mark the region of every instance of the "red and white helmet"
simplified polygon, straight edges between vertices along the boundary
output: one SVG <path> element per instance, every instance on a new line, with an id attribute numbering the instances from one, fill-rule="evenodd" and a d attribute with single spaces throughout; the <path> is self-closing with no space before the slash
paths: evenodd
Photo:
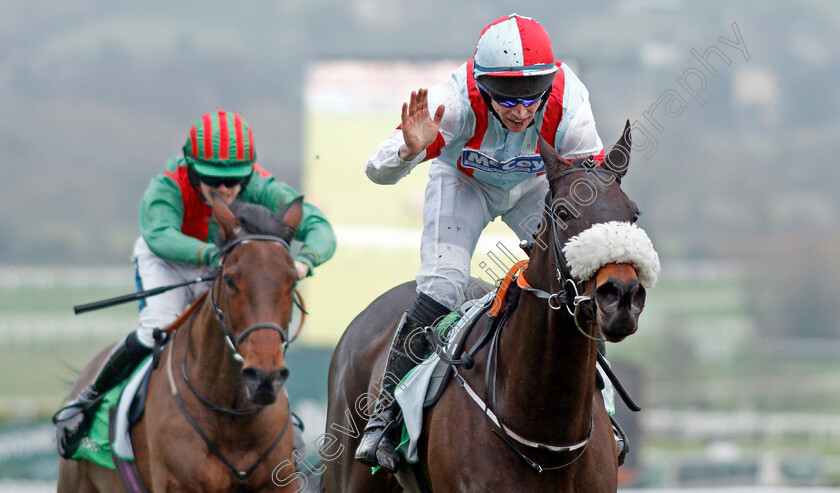
<path id="1" fill-rule="evenodd" d="M 558 71 L 556 66 L 549 35 L 537 21 L 514 13 L 493 22 L 484 29 L 479 37 L 474 55 L 474 75 L 476 79 L 482 76 L 517 77 L 526 77 L 552 74 Z"/>

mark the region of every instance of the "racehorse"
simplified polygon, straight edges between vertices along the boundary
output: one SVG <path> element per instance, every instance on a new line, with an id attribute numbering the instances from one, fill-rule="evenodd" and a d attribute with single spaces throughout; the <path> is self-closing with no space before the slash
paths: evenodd
<path id="1" fill-rule="evenodd" d="M 596 351 L 600 341 L 618 342 L 635 332 L 646 296 L 638 266 L 610 259 L 595 266 L 586 283 L 572 274 L 562 248 L 568 240 L 598 224 L 618 222 L 632 229 L 640 211 L 619 185 L 629 166 L 630 123 L 600 166 L 590 160 L 565 161 L 545 140 L 540 142 L 540 154 L 545 164 L 549 187 L 543 216 L 526 269 L 517 283 L 521 287 L 518 304 L 484 351 L 477 352 L 472 369 L 459 369 L 459 385 L 449 384 L 435 406 L 425 409 L 419 449 L 420 478 L 432 492 L 549 492 L 616 492 L 618 459 L 612 426 L 596 382 Z M 329 374 L 327 429 L 335 441 L 322 448 L 324 489 L 328 492 L 372 492 L 403 491 L 393 475 L 381 470 L 372 475 L 370 468 L 354 460 L 354 452 L 375 400 L 364 395 L 378 396 L 386 355 L 397 323 L 416 296 L 414 281 L 395 287 L 375 300 L 351 322 L 334 351 Z M 472 347 L 481 331 L 471 331 L 464 347 Z M 469 291 L 481 283 L 473 279 Z"/>
<path id="2" fill-rule="evenodd" d="M 288 340 L 287 329 L 293 309 L 297 276 L 289 246 L 302 217 L 302 197 L 292 202 L 282 214 L 274 215 L 264 208 L 250 204 L 236 204 L 236 216 L 220 197 L 214 195 L 212 209 L 222 237 L 221 265 L 211 287 L 172 325 L 175 329 L 160 356 L 159 367 L 150 377 L 144 415 L 130 432 L 140 478 L 149 491 L 256 492 L 294 491 L 294 483 L 278 489 L 272 478 L 285 463 L 287 476 L 294 474 L 293 439 L 289 401 L 283 385 L 290 374 L 283 357 Z M 116 472 L 87 461 L 60 460 L 58 492 L 109 492 L 126 490 Z M 73 386 L 76 393 L 96 371 L 107 349 L 85 368 Z"/>

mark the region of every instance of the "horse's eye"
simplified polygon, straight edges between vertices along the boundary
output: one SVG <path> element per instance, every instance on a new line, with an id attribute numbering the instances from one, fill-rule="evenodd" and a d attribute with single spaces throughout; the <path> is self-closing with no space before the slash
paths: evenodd
<path id="1" fill-rule="evenodd" d="M 228 288 L 232 289 L 236 289 L 236 284 L 233 278 L 229 275 L 224 275 L 223 278 Z"/>
<path id="2" fill-rule="evenodd" d="M 559 220 L 564 222 L 570 219 L 572 215 L 568 208 L 561 205 L 555 208 L 555 214 Z"/>

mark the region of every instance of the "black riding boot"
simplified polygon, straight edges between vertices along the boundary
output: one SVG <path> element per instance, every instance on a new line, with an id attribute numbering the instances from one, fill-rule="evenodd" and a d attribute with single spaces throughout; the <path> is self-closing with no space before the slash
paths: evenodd
<path id="1" fill-rule="evenodd" d="M 76 452 L 82 440 L 88 433 L 93 421 L 93 416 L 100 403 L 103 396 L 116 384 L 127 378 L 136 367 L 152 350 L 141 344 L 137 338 L 136 332 L 132 332 L 114 347 L 91 384 L 81 390 L 78 396 L 58 411 L 53 417 L 53 421 L 56 425 L 56 435 L 59 454 L 66 459 L 70 459 Z"/>
<path id="2" fill-rule="evenodd" d="M 400 457 L 396 449 L 396 433 L 401 422 L 401 414 L 399 406 L 394 397 L 394 389 L 411 369 L 422 361 L 432 348 L 425 334 L 419 332 L 432 325 L 440 318 L 450 313 L 449 309 L 421 293 L 413 306 L 404 314 L 393 339 L 382 380 L 382 387 L 372 416 L 365 427 L 364 434 L 356 451 L 355 458 L 368 465 L 375 466 L 379 465 L 389 472 L 396 472 L 400 463 Z"/>

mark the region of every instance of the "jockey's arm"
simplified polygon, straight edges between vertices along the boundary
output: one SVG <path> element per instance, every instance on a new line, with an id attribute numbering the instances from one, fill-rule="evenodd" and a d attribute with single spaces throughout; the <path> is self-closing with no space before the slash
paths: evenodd
<path id="1" fill-rule="evenodd" d="M 140 209 L 140 226 L 141 234 L 151 250 L 157 255 L 167 260 L 199 265 L 216 265 L 218 258 L 218 249 L 214 244 L 203 241 L 184 234 L 181 230 L 183 224 L 184 210 L 178 185 L 168 178 L 160 176 L 152 180 L 144 195 Z"/>

